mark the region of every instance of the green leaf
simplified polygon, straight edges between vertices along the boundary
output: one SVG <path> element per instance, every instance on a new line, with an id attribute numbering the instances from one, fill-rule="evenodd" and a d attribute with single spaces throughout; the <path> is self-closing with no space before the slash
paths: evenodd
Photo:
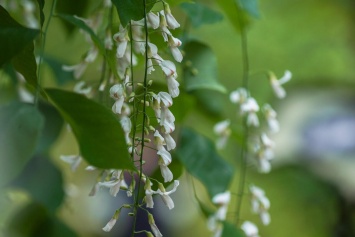
<path id="1" fill-rule="evenodd" d="M 124 27 L 132 20 L 136 21 L 140 20 L 144 18 L 144 0 L 112 0 L 112 1 L 116 8 L 122 25 Z M 154 0 L 146 0 L 146 12 L 148 13 L 153 7 L 156 1 Z"/>
<path id="2" fill-rule="evenodd" d="M 256 18 L 259 18 L 260 16 L 259 10 L 258 7 L 258 0 L 238 0 L 239 5 L 241 9 L 248 13 L 250 15 Z"/>
<path id="3" fill-rule="evenodd" d="M 58 110 L 62 116 L 70 125 L 79 144 L 81 154 L 90 164 L 99 168 L 108 169 L 112 168 L 117 169 L 125 169 L 136 170 L 130 159 L 122 128 L 118 120 L 112 112 L 112 111 L 101 105 L 89 99 L 82 95 L 57 89 L 46 89 L 45 91 L 53 104 Z"/>
<path id="4" fill-rule="evenodd" d="M 225 13 L 227 17 L 237 31 L 240 32 L 241 30 L 246 28 L 250 24 L 251 20 L 248 13 L 245 11 L 241 9 L 240 3 L 236 0 L 227 0 L 223 1 L 217 1 L 218 4 Z"/>
<path id="5" fill-rule="evenodd" d="M 6 225 L 5 233 L 7 237 L 36 237 L 40 236 L 51 237 L 73 237 L 78 236 L 70 228 L 63 223 L 56 217 L 48 213 L 46 209 L 41 205 L 35 202 L 31 202 L 24 207 L 19 210 L 15 214 L 10 221 Z"/>
<path id="6" fill-rule="evenodd" d="M 44 121 L 42 115 L 38 112 L 34 106 L 27 104 L 18 102 L 14 102 L 0 107 L 0 165 L 0 187 L 12 179 L 21 171 L 32 156 L 34 152 L 42 130 Z"/>
<path id="7" fill-rule="evenodd" d="M 63 181 L 62 175 L 59 169 L 54 165 L 50 161 L 49 157 L 38 156 L 31 159 L 28 163 L 23 171 L 10 185 L 13 187 L 22 189 L 28 192 L 32 199 L 36 202 L 41 204 L 47 208 L 53 214 L 61 204 L 64 198 Z"/>
<path id="8" fill-rule="evenodd" d="M 204 24 L 212 24 L 220 21 L 223 19 L 223 15 L 220 13 L 200 3 L 187 3 L 185 2 L 180 5 L 182 9 L 186 12 L 193 26 L 197 28 L 198 27 Z"/>
<path id="9" fill-rule="evenodd" d="M 57 1 L 56 11 L 60 13 L 65 14 L 72 15 L 83 16 L 90 2 L 91 1 L 85 0 L 75 0 L 75 4 L 74 5 L 72 0 L 59 0 L 61 1 Z M 63 21 L 65 28 L 69 34 L 72 33 L 75 28 L 74 25 L 66 21 Z"/>
<path id="10" fill-rule="evenodd" d="M 245 237 L 244 232 L 237 228 L 231 223 L 225 221 L 224 223 L 223 221 L 223 228 L 222 237 Z"/>
<path id="11" fill-rule="evenodd" d="M 206 45 L 202 43 L 195 41 L 190 41 L 185 45 L 184 50 L 186 52 L 185 61 L 189 66 L 184 67 L 184 73 L 183 77 L 185 85 L 186 91 L 192 91 L 202 89 L 213 90 L 221 92 L 226 94 L 226 90 L 224 86 L 218 82 L 217 64 L 217 60 L 215 55 L 211 49 Z"/>
<path id="12" fill-rule="evenodd" d="M 233 175 L 233 168 L 217 154 L 215 147 L 212 141 L 190 129 L 184 128 L 181 132 L 181 136 L 179 140 L 179 145 L 176 150 L 177 156 L 187 170 L 191 174 L 202 182 L 206 188 L 211 198 L 212 197 L 219 193 L 225 192 L 227 190 Z"/>
<path id="13" fill-rule="evenodd" d="M 222 114 L 224 107 L 224 103 L 222 98 L 222 94 L 216 91 L 206 90 L 197 90 L 191 93 L 196 98 L 197 102 L 196 105 L 197 103 L 196 109 L 204 113 L 206 113 L 206 118 L 209 118 L 214 119 Z"/>
<path id="14" fill-rule="evenodd" d="M 56 141 L 60 133 L 63 126 L 64 122 L 62 118 L 56 109 L 51 105 L 47 103 L 40 101 L 38 108 L 41 113 L 44 117 L 45 120 L 44 125 L 36 151 L 36 153 L 40 153 L 38 154 L 44 153 L 49 150 L 50 146 Z"/>
<path id="15" fill-rule="evenodd" d="M 37 86 L 37 80 L 36 69 L 37 67 L 33 51 L 34 50 L 33 41 L 39 33 L 39 30 L 30 29 L 22 26 L 13 19 L 4 8 L 0 4 L 0 67 L 5 63 L 11 60 L 16 70 L 20 72 L 31 85 L 35 87 Z"/>
<path id="16" fill-rule="evenodd" d="M 37 0 L 38 6 L 39 4 L 40 14 L 40 23 L 42 29 L 45 20 L 45 16 L 43 11 L 45 3 L 45 0 Z"/>
<path id="17" fill-rule="evenodd" d="M 70 15 L 64 14 L 57 14 L 57 16 L 66 21 L 72 24 L 81 29 L 90 35 L 91 39 L 97 47 L 99 50 L 101 54 L 105 54 L 105 48 L 102 42 L 90 27 L 82 20 L 78 18 L 74 17 Z"/>

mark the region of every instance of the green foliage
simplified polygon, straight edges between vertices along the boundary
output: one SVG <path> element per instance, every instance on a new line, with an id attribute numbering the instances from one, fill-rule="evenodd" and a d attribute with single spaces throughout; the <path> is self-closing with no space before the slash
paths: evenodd
<path id="1" fill-rule="evenodd" d="M 31 159 L 26 166 L 23 171 L 11 184 L 11 188 L 17 188 L 21 189 L 25 191 L 31 196 L 32 200 L 43 205 L 46 209 L 52 213 L 54 213 L 61 204 L 64 198 L 63 181 L 62 175 L 59 169 L 54 165 L 50 161 L 49 157 L 38 156 Z"/>
<path id="2" fill-rule="evenodd" d="M 116 8 L 122 25 L 124 27 L 132 20 L 136 21 L 141 19 L 144 18 L 144 8 L 146 8 L 146 12 L 148 13 L 153 7 L 156 1 L 154 0 L 112 0 L 112 1 Z M 144 2 L 146 2 L 146 5 L 144 5 Z"/>
<path id="3" fill-rule="evenodd" d="M 5 184 L 16 176 L 23 168 L 32 156 L 34 152 L 42 130 L 44 121 L 42 116 L 33 105 L 17 102 L 13 102 L 8 104 L 7 104 L 0 107 L 0 161 L 0 186 Z"/>
<path id="4" fill-rule="evenodd" d="M 188 128 L 184 128 L 181 132 L 181 136 L 179 141 L 179 145 L 176 151 L 177 156 L 187 170 L 191 174 L 202 182 L 206 188 L 210 196 L 212 197 L 227 190 L 233 175 L 233 168 L 217 154 L 214 144 L 207 138 Z"/>
<path id="5" fill-rule="evenodd" d="M 200 3 L 187 3 L 185 2 L 180 5 L 182 9 L 186 12 L 189 19 L 194 27 L 199 27 L 204 24 L 212 24 L 220 21 L 223 20 L 223 15 L 220 13 Z"/>
<path id="6" fill-rule="evenodd" d="M 39 33 L 39 30 L 30 29 L 22 26 L 14 20 L 2 6 L 0 6 L 0 68 L 4 63 L 12 61 L 13 64 L 16 70 L 24 76 L 28 83 L 35 87 L 37 86 L 36 63 L 35 58 L 33 52 L 34 50 L 33 41 Z"/>
<path id="7" fill-rule="evenodd" d="M 105 48 L 102 42 L 90 27 L 82 20 L 73 16 L 65 14 L 58 14 L 58 17 L 72 24 L 80 29 L 81 29 L 90 35 L 91 39 L 97 47 L 99 50 L 101 54 L 105 54 Z"/>
<path id="8" fill-rule="evenodd" d="M 215 90 L 226 94 L 226 90 L 224 86 L 218 82 L 217 64 L 217 60 L 215 55 L 211 49 L 206 45 L 202 43 L 195 41 L 190 41 L 185 44 L 184 51 L 186 52 L 185 59 L 184 59 L 187 65 L 184 69 L 184 75 L 183 75 L 186 91 L 192 91 L 202 89 Z"/>
<path id="9" fill-rule="evenodd" d="M 237 0 L 238 4 L 240 8 L 241 9 L 246 12 L 251 16 L 257 18 L 261 17 L 260 16 L 260 13 L 258 7 L 258 0 Z"/>
<path id="10" fill-rule="evenodd" d="M 99 168 L 108 169 L 112 168 L 119 169 L 127 169 L 134 170 L 135 168 L 130 159 L 122 128 L 118 120 L 109 109 L 89 99 L 82 95 L 57 89 L 46 89 L 45 91 L 53 104 L 61 114 L 64 119 L 69 123 L 78 142 L 82 156 L 92 165 Z"/>
<path id="11" fill-rule="evenodd" d="M 223 221 L 223 228 L 222 237 L 245 237 L 244 232 L 237 228 L 231 223 L 225 221 L 224 223 Z"/>
<path id="12" fill-rule="evenodd" d="M 57 8 L 56 6 L 57 12 L 58 12 L 62 14 L 72 15 L 83 16 L 84 13 L 88 6 L 90 1 L 86 0 L 75 0 L 75 4 L 74 5 L 72 0 L 59 0 L 61 1 L 57 1 Z M 65 28 L 66 29 L 68 33 L 73 33 L 71 32 L 75 29 L 74 25 L 66 21 L 63 21 Z"/>
<path id="13" fill-rule="evenodd" d="M 40 14 L 40 25 L 42 29 L 45 20 L 45 16 L 43 10 L 45 4 L 45 0 L 37 0 L 38 6 L 39 4 Z"/>
<path id="14" fill-rule="evenodd" d="M 239 32 L 249 26 L 251 20 L 248 13 L 241 8 L 239 1 L 235 0 L 227 0 L 225 1 L 217 1 L 218 5 L 222 8 L 224 12 L 227 16 L 229 20 L 237 31 Z"/>
<path id="15" fill-rule="evenodd" d="M 55 77 L 56 81 L 58 85 L 62 85 L 68 82 L 76 80 L 75 79 L 73 73 L 73 72 L 64 71 L 62 68 L 62 66 L 64 63 L 57 58 L 46 55 L 43 58 L 43 62 L 47 64 L 49 66 L 53 73 Z"/>
<path id="16" fill-rule="evenodd" d="M 40 236 L 53 237 L 60 237 L 64 236 L 69 237 L 73 237 L 77 236 L 69 227 L 62 223 L 59 219 L 47 212 L 45 208 L 39 204 L 34 202 L 31 202 L 17 212 L 10 221 L 5 230 L 5 236 L 10 237 L 36 237 Z"/>

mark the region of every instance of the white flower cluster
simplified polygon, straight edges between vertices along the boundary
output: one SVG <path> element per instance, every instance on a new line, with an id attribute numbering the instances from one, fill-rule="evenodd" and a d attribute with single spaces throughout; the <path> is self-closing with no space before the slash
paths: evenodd
<path id="1" fill-rule="evenodd" d="M 231 197 L 230 193 L 231 192 L 227 191 L 222 193 L 217 194 L 212 198 L 212 202 L 216 205 L 218 209 L 217 210 L 214 214 L 209 217 L 207 225 L 209 229 L 213 232 L 214 237 L 219 237 L 222 235 L 223 227 L 222 222 L 226 220 L 227 210 L 228 212 L 228 207 Z"/>

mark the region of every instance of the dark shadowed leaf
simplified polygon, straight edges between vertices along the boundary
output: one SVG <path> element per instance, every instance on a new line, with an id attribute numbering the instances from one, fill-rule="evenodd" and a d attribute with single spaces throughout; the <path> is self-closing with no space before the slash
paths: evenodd
<path id="1" fill-rule="evenodd" d="M 56 217 L 47 212 L 47 210 L 41 205 L 37 203 L 33 202 L 28 204 L 24 207 L 19 210 L 10 220 L 7 224 L 5 230 L 5 236 L 10 237 L 38 237 L 42 236 L 49 237 L 73 237 L 78 236 L 70 228 L 63 223 Z"/>
<path id="2" fill-rule="evenodd" d="M 184 67 L 184 79 L 185 87 L 187 91 L 192 91 L 202 89 L 213 90 L 221 92 L 226 94 L 226 90 L 224 86 L 218 82 L 217 61 L 216 57 L 212 50 L 206 45 L 202 43 L 195 41 L 190 41 L 185 45 L 184 50 L 186 53 L 184 60 L 189 66 Z"/>
<path id="3" fill-rule="evenodd" d="M 123 130 L 118 120 L 112 112 L 112 111 L 101 105 L 89 99 L 82 95 L 76 93 L 55 89 L 46 89 L 45 91 L 53 104 L 61 114 L 64 119 L 69 123 L 78 142 L 82 156 L 92 165 L 101 168 L 107 169 L 111 168 L 122 169 L 135 169 L 130 159 L 130 158 L 125 140 Z"/>
<path id="4" fill-rule="evenodd" d="M 214 145 L 212 141 L 190 129 L 185 128 L 181 130 L 181 134 L 176 152 L 178 158 L 182 163 L 188 172 L 202 182 L 206 188 L 211 198 L 212 197 L 219 193 L 225 192 L 227 190 L 233 175 L 233 167 L 220 157 L 217 153 Z"/>
<path id="5" fill-rule="evenodd" d="M 244 232 L 243 232 L 239 229 L 235 227 L 236 226 L 229 222 L 223 222 L 223 228 L 222 237 L 245 237 Z"/>
<path id="6" fill-rule="evenodd" d="M 40 14 L 40 23 L 42 29 L 45 20 L 45 16 L 43 10 L 45 4 L 45 0 L 37 0 L 38 6 L 39 4 Z"/>
<path id="7" fill-rule="evenodd" d="M 112 1 L 116 8 L 122 25 L 124 27 L 132 20 L 136 21 L 140 20 L 144 18 L 144 0 L 112 0 Z M 147 13 L 151 10 L 154 5 L 156 1 L 154 0 L 146 0 L 146 11 Z"/>
<path id="8" fill-rule="evenodd" d="M 57 110 L 51 105 L 47 103 L 40 101 L 38 108 L 41 113 L 44 117 L 45 121 L 44 122 L 44 128 L 42 131 L 38 145 L 36 151 L 37 154 L 41 154 L 47 152 L 51 145 L 55 142 L 59 135 L 61 130 L 64 123 L 64 122 L 61 116 Z"/>
<path id="9" fill-rule="evenodd" d="M 0 186 L 6 183 L 15 177 L 21 171 L 32 156 L 34 152 L 40 136 L 43 127 L 44 119 L 38 110 L 33 106 L 28 104 L 17 102 L 14 102 L 0 107 L 0 165 Z"/>
<path id="10" fill-rule="evenodd" d="M 74 5 L 72 0 L 61 0 L 57 2 L 56 10 L 58 13 L 72 15 L 83 16 L 83 15 L 87 8 L 90 2 L 91 1 L 85 0 L 75 0 L 75 4 Z M 63 21 L 65 28 L 69 34 L 72 33 L 75 28 L 76 27 L 72 24 L 66 21 Z"/>
<path id="11" fill-rule="evenodd" d="M 54 165 L 50 161 L 49 157 L 36 156 L 29 161 L 23 171 L 10 185 L 13 187 L 21 189 L 27 192 L 35 202 L 39 203 L 47 208 L 48 211 L 54 213 L 61 204 L 64 198 L 63 181 L 62 175 L 59 169 Z"/>
<path id="12" fill-rule="evenodd" d="M 205 24 L 212 24 L 220 21 L 223 19 L 223 15 L 220 13 L 200 3 L 187 3 L 185 2 L 180 5 L 182 9 L 186 12 L 193 26 L 197 28 L 198 27 Z"/>
<path id="13" fill-rule="evenodd" d="M 37 83 L 37 79 L 36 70 L 37 67 L 34 56 L 33 51 L 34 50 L 33 41 L 39 33 L 39 30 L 30 29 L 22 26 L 13 19 L 4 8 L 0 4 L 0 67 L 6 62 L 10 62 L 11 60 L 16 70 L 20 72 L 31 85 L 36 87 Z"/>

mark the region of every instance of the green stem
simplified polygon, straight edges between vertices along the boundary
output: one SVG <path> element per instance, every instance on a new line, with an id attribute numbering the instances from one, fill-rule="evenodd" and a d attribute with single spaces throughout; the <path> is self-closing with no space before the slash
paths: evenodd
<path id="1" fill-rule="evenodd" d="M 135 197 L 134 210 L 134 220 L 133 224 L 132 237 L 134 236 L 136 226 L 137 218 L 137 212 L 139 207 L 139 203 L 140 189 L 142 184 L 143 170 L 143 152 L 145 144 L 144 137 L 145 139 L 145 125 L 147 117 L 146 113 L 147 89 L 148 66 L 148 29 L 146 15 L 147 15 L 146 8 L 146 0 L 143 0 L 144 4 L 144 19 L 145 41 L 145 66 L 144 77 L 143 86 L 144 90 L 143 101 L 143 110 L 142 112 L 143 116 L 142 123 L 141 144 L 140 161 L 139 159 L 140 164 L 139 171 L 139 176 L 137 188 L 137 192 Z"/>
<path id="2" fill-rule="evenodd" d="M 39 96 L 41 88 L 40 86 L 41 84 L 41 67 L 43 60 L 44 53 L 47 35 L 48 30 L 53 14 L 54 16 L 54 11 L 56 7 L 57 1 L 58 0 L 53 0 L 48 18 L 44 31 L 41 31 L 41 35 L 42 41 L 40 56 L 39 62 L 37 70 L 37 79 L 38 81 L 35 94 L 34 103 L 36 107 L 38 106 Z"/>
<path id="3" fill-rule="evenodd" d="M 241 209 L 243 200 L 245 185 L 246 181 L 247 169 L 248 145 L 249 133 L 249 129 L 246 122 L 246 116 L 243 119 L 243 138 L 244 136 L 240 158 L 240 169 L 241 169 L 239 177 L 238 193 L 238 197 L 236 209 L 236 225 L 239 225 Z M 241 29 L 241 46 L 242 52 L 243 74 L 243 78 L 242 85 L 248 92 L 249 88 L 249 64 L 247 38 L 247 33 L 245 27 L 241 18 L 240 13 L 238 18 Z"/>

